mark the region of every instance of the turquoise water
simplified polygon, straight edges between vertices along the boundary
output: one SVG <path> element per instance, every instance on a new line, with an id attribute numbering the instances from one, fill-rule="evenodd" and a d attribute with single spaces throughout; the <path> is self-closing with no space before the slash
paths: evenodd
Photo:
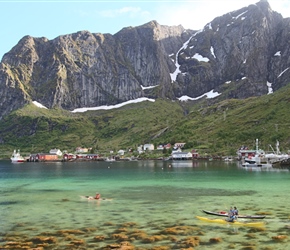
<path id="1" fill-rule="evenodd" d="M 139 249 L 152 249 L 163 246 L 167 249 L 180 249 L 187 236 L 198 236 L 200 241 L 194 249 L 213 249 L 212 244 L 218 249 L 231 248 L 242 249 L 242 247 L 250 246 L 256 249 L 286 249 L 290 244 L 289 184 L 290 176 L 289 170 L 244 168 L 235 163 L 227 163 L 220 161 L 183 161 L 177 162 L 155 161 L 105 162 L 55 163 L 27 163 L 13 164 L 7 161 L 0 161 L 0 222 L 0 233 L 5 240 L 0 243 L 0 247 L 5 245 L 9 240 L 17 240 L 34 237 L 38 235 L 48 235 L 58 238 L 53 249 L 66 249 L 68 241 L 58 234 L 60 230 L 81 230 L 85 233 L 79 235 L 73 234 L 74 238 L 84 240 L 83 249 L 101 249 L 110 244 L 121 244 L 114 234 L 118 229 L 123 228 L 122 234 L 129 235 L 133 232 L 140 231 L 146 234 L 148 238 L 128 237 L 127 241 Z M 251 214 L 262 213 L 267 215 L 265 220 L 266 225 L 263 230 L 210 223 L 200 221 L 194 216 L 204 216 L 210 218 L 215 218 L 202 213 L 201 209 L 216 211 L 221 210 L 228 210 L 230 206 L 237 206 L 241 214 Z M 180 232 L 173 234 L 164 234 L 164 230 L 175 226 L 186 227 L 191 227 L 189 234 L 184 227 Z M 102 197 L 108 199 L 100 201 L 89 201 L 81 197 L 85 195 L 95 195 L 96 191 L 101 193 Z M 289 237 L 281 241 L 276 241 L 271 238 L 279 235 L 285 235 Z M 104 235 L 104 240 L 100 241 L 91 240 L 96 236 Z M 219 238 L 221 242 L 217 243 L 212 243 L 211 238 Z M 163 237 L 152 240 L 152 235 L 158 235 Z M 14 237 L 6 239 L 7 235 Z"/>

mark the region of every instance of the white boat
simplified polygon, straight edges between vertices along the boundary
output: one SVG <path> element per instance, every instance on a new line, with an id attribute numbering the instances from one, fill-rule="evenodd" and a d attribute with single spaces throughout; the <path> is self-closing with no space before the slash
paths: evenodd
<path id="1" fill-rule="evenodd" d="M 23 162 L 25 161 L 24 156 L 23 158 L 20 154 L 20 150 L 17 151 L 17 153 L 15 149 L 10 159 L 12 160 L 10 161 L 15 163 L 16 162 Z"/>
<path id="2" fill-rule="evenodd" d="M 256 139 L 256 147 L 255 154 L 250 154 L 246 157 L 243 160 L 243 166 L 254 166 L 261 167 L 266 166 L 264 167 L 275 166 L 273 165 L 279 166 L 280 163 L 284 161 L 288 161 L 288 159 L 290 159 L 288 154 L 282 154 L 279 149 L 279 143 L 277 140 L 276 147 L 276 153 L 274 150 L 271 145 L 268 145 L 272 148 L 273 152 L 274 153 L 266 153 L 262 150 L 258 148 L 258 139 Z"/>
<path id="3" fill-rule="evenodd" d="M 115 158 L 111 157 L 108 157 L 104 160 L 108 162 L 112 162 L 116 161 Z"/>
<path id="4" fill-rule="evenodd" d="M 283 161 L 287 161 L 289 159 L 289 155 L 287 154 L 283 154 L 280 152 L 279 145 L 279 141 L 277 141 L 276 144 L 276 153 L 274 150 L 271 145 L 269 145 L 272 149 L 273 153 L 266 154 L 265 157 L 267 158 L 268 162 L 273 164 L 282 162 Z"/>
<path id="5" fill-rule="evenodd" d="M 267 159 L 266 159 L 264 150 L 259 149 L 258 144 L 258 139 L 256 139 L 256 147 L 255 154 L 253 155 L 249 155 L 243 159 L 245 165 L 246 164 L 251 164 L 260 165 L 264 163 L 267 163 Z"/>
<path id="6" fill-rule="evenodd" d="M 228 157 L 224 158 L 224 161 L 227 162 L 232 162 L 233 160 L 233 158 L 231 157 Z"/>

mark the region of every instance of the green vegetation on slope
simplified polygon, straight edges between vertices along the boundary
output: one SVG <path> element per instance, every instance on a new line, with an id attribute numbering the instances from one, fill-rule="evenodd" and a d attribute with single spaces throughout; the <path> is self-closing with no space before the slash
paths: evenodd
<path id="1" fill-rule="evenodd" d="M 279 139 L 281 151 L 286 151 L 290 149 L 290 137 L 289 133 L 290 121 L 289 111 L 290 85 L 282 89 L 270 95 L 242 100 L 223 100 L 211 105 L 204 99 L 197 102 L 180 103 L 167 100 L 158 100 L 154 102 L 145 102 L 127 105 L 117 109 L 93 111 L 82 113 L 72 113 L 67 111 L 56 109 L 51 110 L 41 109 L 32 104 L 28 105 L 23 108 L 12 113 L 0 122 L 0 149 L 2 153 L 10 155 L 13 149 L 19 149 L 23 152 L 47 152 L 52 148 L 58 148 L 72 152 L 79 146 L 86 147 L 92 147 L 95 152 L 107 152 L 111 150 L 127 149 L 131 148 L 136 149 L 138 145 L 146 143 L 162 144 L 166 143 L 185 142 L 188 149 L 196 148 L 201 154 L 222 155 L 234 155 L 237 149 L 242 145 L 246 145 L 251 148 L 255 148 L 255 138 L 259 139 L 261 149 L 270 150 L 269 144 L 274 145 Z"/>

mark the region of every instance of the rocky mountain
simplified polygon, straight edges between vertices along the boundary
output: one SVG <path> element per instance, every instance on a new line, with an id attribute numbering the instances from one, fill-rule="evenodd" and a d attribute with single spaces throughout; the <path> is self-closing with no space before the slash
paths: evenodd
<path id="1" fill-rule="evenodd" d="M 110 105 L 142 97 L 163 98 L 175 99 L 184 95 L 195 97 L 199 96 L 213 89 L 221 93 L 220 98 L 243 98 L 267 94 L 272 88 L 274 91 L 290 82 L 290 48 L 289 44 L 290 36 L 290 18 L 284 18 L 278 13 L 272 10 L 267 1 L 262 0 L 256 4 L 237 10 L 216 18 L 199 31 L 187 30 L 180 26 L 165 26 L 153 21 L 137 27 L 130 27 L 124 28 L 114 35 L 109 34 L 91 33 L 87 31 L 82 31 L 72 34 L 60 36 L 52 40 L 27 36 L 23 37 L 16 46 L 3 56 L 0 67 L 0 118 L 34 100 L 39 102 L 49 108 L 58 107 L 63 109 L 70 110 L 81 107 L 92 107 L 106 104 Z"/>

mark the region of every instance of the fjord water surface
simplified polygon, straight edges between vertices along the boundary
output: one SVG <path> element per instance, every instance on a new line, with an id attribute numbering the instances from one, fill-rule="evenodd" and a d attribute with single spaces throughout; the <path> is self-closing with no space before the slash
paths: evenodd
<path id="1" fill-rule="evenodd" d="M 109 224 L 117 228 L 126 223 L 134 223 L 148 234 L 176 225 L 198 226 L 206 232 L 204 241 L 217 236 L 223 239 L 221 246 L 227 246 L 236 242 L 247 242 L 246 231 L 242 233 L 244 229 L 239 229 L 239 233 L 230 226 L 207 224 L 197 220 L 195 216 L 202 216 L 214 218 L 202 213 L 202 209 L 215 211 L 228 210 L 230 206 L 237 206 L 241 214 L 252 214 L 261 213 L 266 214 L 266 229 L 261 233 L 256 233 L 255 243 L 259 246 L 275 244 L 275 250 L 286 246 L 279 242 L 272 243 L 271 238 L 290 226 L 289 217 L 289 211 L 287 203 L 290 197 L 289 190 L 290 175 L 288 170 L 274 169 L 248 168 L 240 167 L 237 162 L 227 163 L 220 161 L 134 161 L 110 162 L 28 163 L 13 164 L 7 161 L 0 161 L 0 168 L 0 222 L 0 231 L 2 235 L 13 232 L 31 236 L 44 232 L 49 232 L 66 229 L 99 228 L 101 234 L 112 234 L 112 227 L 104 226 Z M 135 240 L 134 244 L 147 248 L 155 244 L 173 246 L 175 243 L 169 241 L 147 244 Z M 106 200 L 96 201 L 88 201 L 80 196 L 94 195 L 97 191 Z M 201 249 L 211 248 L 205 244 L 198 247 Z M 226 236 L 233 230 L 235 234 L 231 237 Z"/>

